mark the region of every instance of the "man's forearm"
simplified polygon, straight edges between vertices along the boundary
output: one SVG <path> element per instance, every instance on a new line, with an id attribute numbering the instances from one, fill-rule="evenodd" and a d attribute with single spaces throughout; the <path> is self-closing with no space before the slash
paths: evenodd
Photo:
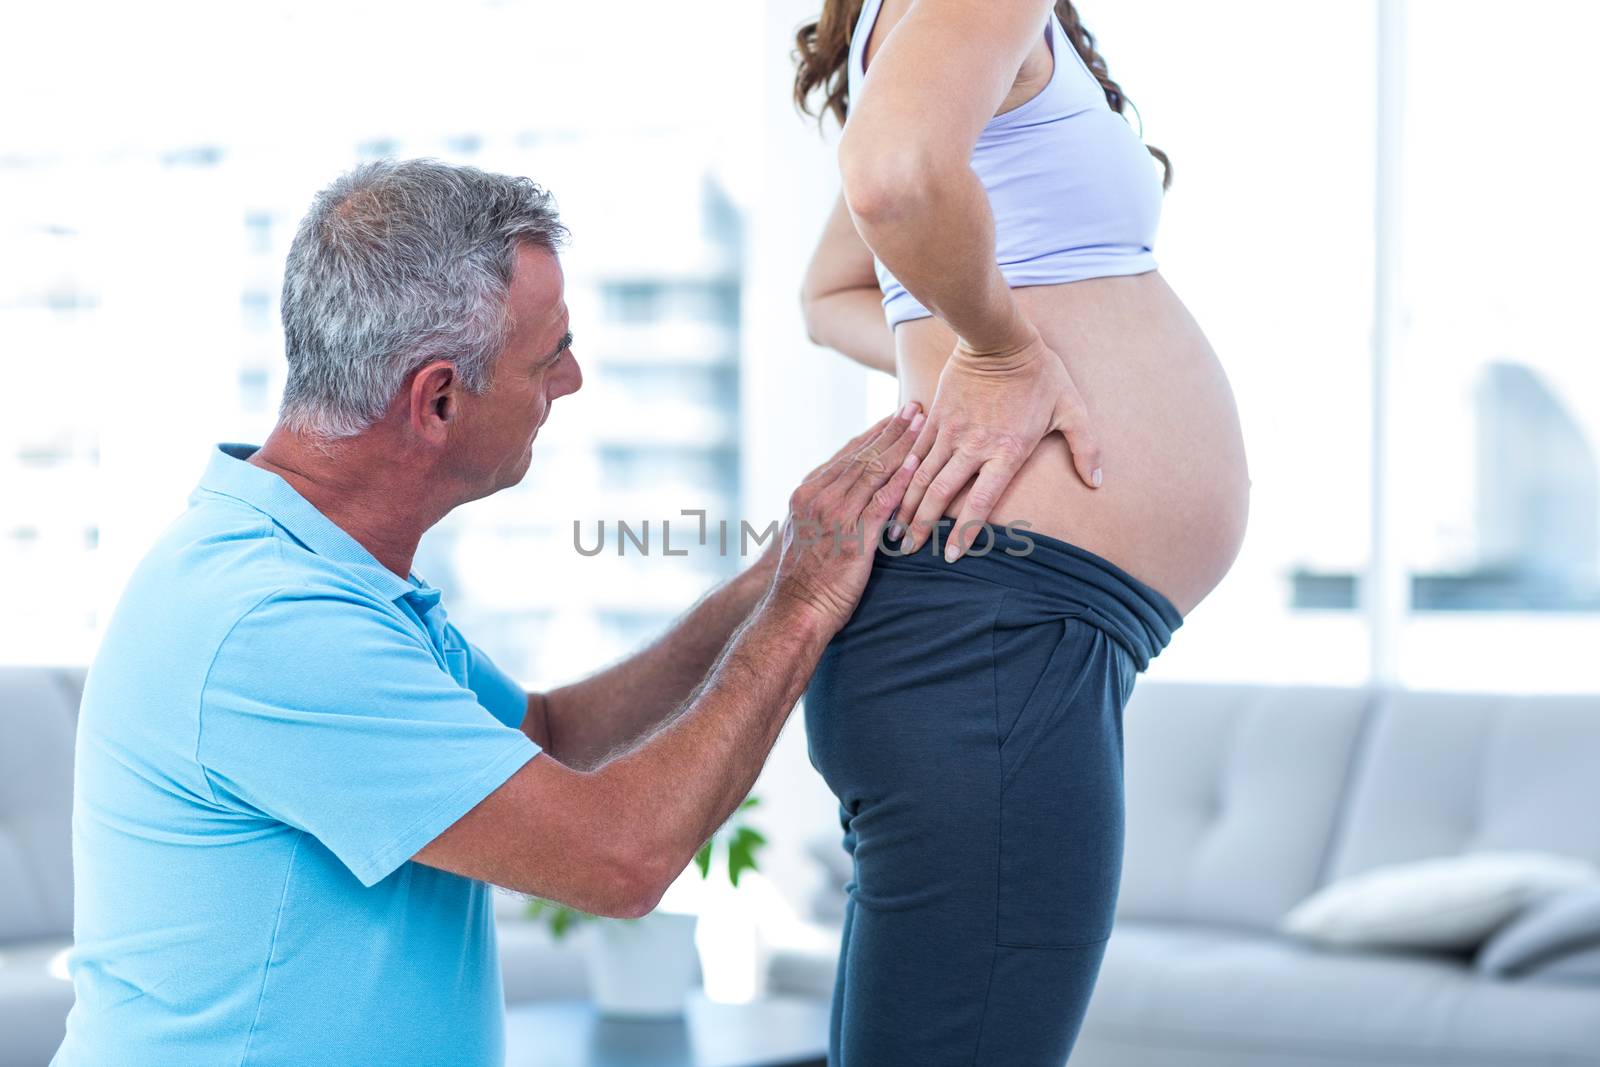
<path id="1" fill-rule="evenodd" d="M 815 613 L 785 603 L 776 593 L 770 592 L 730 642 L 691 704 L 627 751 L 606 761 L 593 772 L 623 814 L 619 821 L 635 855 L 648 857 L 661 885 L 671 881 L 750 790 L 794 706 L 802 694 L 835 627 L 821 621 Z"/>
<path id="2" fill-rule="evenodd" d="M 543 726 L 549 754 L 569 766 L 588 770 L 675 712 L 706 677 L 734 631 L 747 618 L 771 580 L 770 560 L 764 556 L 761 561 L 710 591 L 644 650 L 590 677 L 542 695 Z"/>

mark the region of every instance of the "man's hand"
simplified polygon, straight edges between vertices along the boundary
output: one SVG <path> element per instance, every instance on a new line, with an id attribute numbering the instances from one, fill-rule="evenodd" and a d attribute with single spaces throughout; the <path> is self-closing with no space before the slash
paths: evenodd
<path id="1" fill-rule="evenodd" d="M 884 528 L 910 483 L 918 462 L 911 446 L 925 419 L 914 402 L 859 434 L 824 464 L 813 470 L 791 496 L 772 594 L 815 615 L 834 632 L 849 620 L 864 587 Z"/>
<path id="2" fill-rule="evenodd" d="M 1006 352 L 976 353 L 961 341 L 943 369 L 928 418 L 911 452 L 923 460 L 898 509 L 895 524 L 906 529 L 901 551 L 913 552 L 926 540 L 954 497 L 977 476 L 946 545 L 945 558 L 953 562 L 981 534 L 981 528 L 1015 475 L 1048 433 L 1058 431 L 1066 437 L 1079 478 L 1092 489 L 1101 486 L 1101 455 L 1082 398 L 1059 356 L 1030 327 L 1023 343 Z"/>

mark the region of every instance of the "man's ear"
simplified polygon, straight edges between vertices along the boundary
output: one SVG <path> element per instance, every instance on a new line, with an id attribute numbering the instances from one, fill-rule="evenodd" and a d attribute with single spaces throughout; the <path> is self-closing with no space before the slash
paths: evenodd
<path id="1" fill-rule="evenodd" d="M 459 414 L 456 392 L 458 381 L 453 363 L 442 359 L 425 365 L 415 372 L 407 393 L 413 430 L 429 441 L 442 440 Z"/>

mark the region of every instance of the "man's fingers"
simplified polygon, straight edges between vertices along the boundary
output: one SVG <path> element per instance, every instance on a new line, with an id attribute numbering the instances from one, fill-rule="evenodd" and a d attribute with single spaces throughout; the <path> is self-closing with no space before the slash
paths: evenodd
<path id="1" fill-rule="evenodd" d="M 847 442 L 834 454 L 808 474 L 804 481 L 809 482 L 836 474 L 839 466 L 846 462 L 863 443 L 879 432 L 894 419 L 896 415 L 892 414 L 883 417 Z"/>
<path id="2" fill-rule="evenodd" d="M 869 441 L 881 434 L 897 420 L 909 421 L 910 416 L 899 413 L 891 413 L 884 416 L 849 441 L 840 451 L 839 455 L 847 459 Z"/>
<path id="3" fill-rule="evenodd" d="M 1001 494 L 1014 477 L 1019 466 L 997 459 L 993 459 L 983 465 L 957 517 L 946 546 L 945 559 L 952 562 L 967 551 L 983 534 L 982 525 L 986 523 Z"/>
<path id="4" fill-rule="evenodd" d="M 881 432 L 898 415 L 890 414 L 882 418 L 848 441 L 832 456 L 814 469 L 802 480 L 802 484 L 809 483 L 832 473 L 837 474 L 837 468 L 846 463 L 859 447 L 874 435 Z"/>
<path id="5" fill-rule="evenodd" d="M 910 433 L 910 426 L 921 413 L 913 401 L 904 406 L 900 411 L 886 422 L 878 433 L 861 443 L 834 472 L 832 478 L 822 487 L 848 498 L 852 489 L 865 473 L 881 474 L 881 480 L 887 480 L 893 470 L 893 464 L 885 465 L 884 454 L 903 438 L 914 435 Z"/>
<path id="6" fill-rule="evenodd" d="M 845 487 L 845 513 L 851 522 L 868 507 L 869 499 L 882 487 L 898 474 L 907 456 L 911 455 L 921 417 L 919 412 L 907 423 L 903 424 L 896 418 L 872 444 L 873 460 L 856 470 L 853 482 Z M 910 475 L 909 469 L 905 478 L 909 483 Z"/>

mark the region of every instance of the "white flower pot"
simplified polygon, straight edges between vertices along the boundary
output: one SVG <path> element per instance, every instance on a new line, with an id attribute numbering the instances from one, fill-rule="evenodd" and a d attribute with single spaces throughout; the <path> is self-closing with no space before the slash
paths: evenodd
<path id="1" fill-rule="evenodd" d="M 653 912 L 635 921 L 608 920 L 597 924 L 589 946 L 588 963 L 593 995 L 602 1016 L 627 1018 L 666 1018 L 682 1016 L 694 981 L 696 958 L 695 934 L 697 915 Z"/>

